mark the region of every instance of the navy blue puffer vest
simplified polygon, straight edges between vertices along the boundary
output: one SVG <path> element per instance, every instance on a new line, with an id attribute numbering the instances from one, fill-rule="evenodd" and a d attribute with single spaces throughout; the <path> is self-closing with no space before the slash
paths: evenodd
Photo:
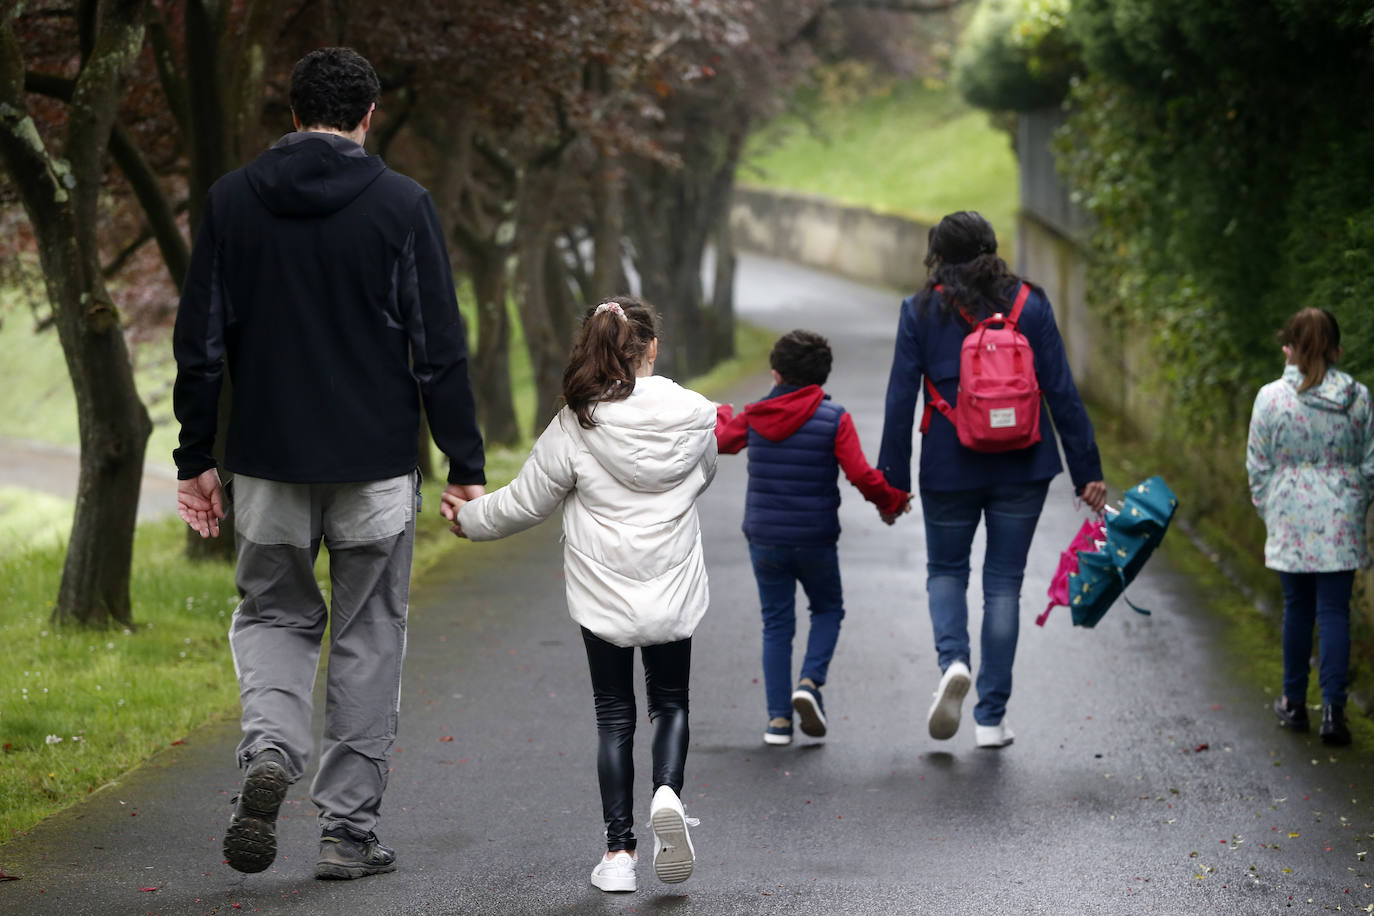
<path id="1" fill-rule="evenodd" d="M 790 436 L 780 441 L 771 441 L 751 428 L 748 433 L 748 481 L 743 531 L 750 543 L 774 546 L 823 546 L 836 543 L 840 533 L 838 514 L 840 499 L 838 484 L 839 465 L 835 453 L 836 434 L 844 409 L 826 399 L 820 402 L 814 414 Z"/>

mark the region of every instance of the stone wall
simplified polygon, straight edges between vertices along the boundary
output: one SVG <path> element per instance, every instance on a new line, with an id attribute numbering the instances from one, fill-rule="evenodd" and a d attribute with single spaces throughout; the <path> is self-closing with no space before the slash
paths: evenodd
<path id="1" fill-rule="evenodd" d="M 746 187 L 736 187 L 730 222 L 734 241 L 738 249 L 760 253 L 823 270 L 866 283 L 906 292 L 917 289 L 926 279 L 924 260 L 929 226 L 904 217 L 837 204 L 818 196 Z"/>

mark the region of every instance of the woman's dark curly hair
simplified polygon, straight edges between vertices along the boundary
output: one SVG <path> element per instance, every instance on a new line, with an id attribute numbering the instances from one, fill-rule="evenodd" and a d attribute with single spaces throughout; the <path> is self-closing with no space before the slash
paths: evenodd
<path id="1" fill-rule="evenodd" d="M 992 225 L 977 211 L 959 211 L 947 215 L 929 231 L 927 252 L 924 262 L 928 270 L 928 279 L 919 298 L 919 314 L 923 319 L 928 311 L 935 285 L 941 287 L 937 308 L 942 317 L 956 319 L 961 309 L 976 320 L 1011 309 L 1011 294 L 1021 280 L 997 253 L 997 241 Z"/>
<path id="2" fill-rule="evenodd" d="M 311 52 L 297 62 L 292 72 L 289 93 L 289 103 L 302 128 L 327 127 L 343 131 L 352 131 L 358 126 L 380 94 L 380 82 L 373 68 L 365 58 L 347 47 L 331 47 Z"/>
<path id="3" fill-rule="evenodd" d="M 589 309 L 573 345 L 570 359 L 563 376 L 563 397 L 583 428 L 592 429 L 596 424 L 593 414 L 597 402 L 626 399 L 634 392 L 637 367 L 658 334 L 659 319 L 653 308 L 635 297 L 616 295 Z M 620 307 L 620 313 L 610 309 L 600 310 L 600 304 L 613 303 Z"/>

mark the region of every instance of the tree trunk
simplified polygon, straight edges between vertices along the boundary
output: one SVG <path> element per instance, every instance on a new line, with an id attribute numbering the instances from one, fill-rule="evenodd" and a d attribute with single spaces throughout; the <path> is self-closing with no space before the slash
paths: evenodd
<path id="1" fill-rule="evenodd" d="M 592 193 L 595 223 L 593 229 L 593 267 L 590 299 L 601 299 L 630 291 L 625 284 L 622 257 L 622 243 L 625 227 L 625 218 L 622 195 L 623 191 L 623 176 L 621 170 L 612 164 L 609 157 L 601 156 L 601 168 L 592 183 Z"/>
<path id="2" fill-rule="evenodd" d="M 112 622 L 133 626 L 129 588 L 135 518 L 146 444 L 152 426 L 137 393 L 118 315 L 103 282 L 95 229 L 103 162 L 119 102 L 122 83 L 142 47 L 144 2 L 124 0 L 103 5 L 99 19 L 82 15 L 83 42 L 89 50 L 74 89 L 64 147 L 71 165 L 51 157 L 29 116 L 23 92 L 23 59 L 8 16 L 0 21 L 0 156 L 17 185 L 36 238 L 45 281 L 77 404 L 81 454 L 74 521 L 52 620 L 103 628 Z"/>
<path id="3" fill-rule="evenodd" d="M 536 397 L 533 430 L 537 437 L 555 414 L 557 401 L 561 393 L 562 375 L 568 352 L 561 342 L 551 315 L 552 302 L 546 285 L 548 249 L 552 242 L 548 225 L 527 227 L 521 238 L 517 268 L 518 284 L 516 297 L 531 365 Z"/>
<path id="4" fill-rule="evenodd" d="M 734 293 L 734 281 L 737 262 L 730 221 L 730 208 L 728 204 L 719 216 L 712 243 L 715 256 L 715 265 L 712 296 L 712 334 L 710 360 L 713 364 L 732 358 L 735 354 L 734 330 L 735 326 Z"/>
<path id="5" fill-rule="evenodd" d="M 473 359 L 473 383 L 479 418 L 487 443 L 497 445 L 515 445 L 521 440 L 515 414 L 511 380 L 509 352 L 510 325 L 507 307 L 507 275 L 506 254 L 503 246 L 491 245 L 479 252 L 467 251 L 471 259 L 471 271 L 478 312 L 477 344 Z"/>

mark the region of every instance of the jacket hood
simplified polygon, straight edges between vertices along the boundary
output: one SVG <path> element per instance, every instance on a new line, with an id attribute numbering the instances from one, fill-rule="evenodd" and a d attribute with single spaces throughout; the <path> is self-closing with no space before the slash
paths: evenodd
<path id="1" fill-rule="evenodd" d="M 769 441 L 781 441 L 791 435 L 812 417 L 821 402 L 828 397 L 819 385 L 810 385 L 798 388 L 792 386 L 780 385 L 775 387 L 765 399 L 747 405 L 744 412 L 748 425 Z"/>
<path id="2" fill-rule="evenodd" d="M 1346 412 L 1355 401 L 1357 394 L 1357 387 L 1353 378 L 1340 370 L 1328 368 L 1326 375 L 1319 384 L 1297 394 L 1299 401 L 1309 407 L 1334 412 Z M 1286 365 L 1281 379 L 1293 388 L 1296 393 L 1304 378 L 1302 371 L 1295 365 Z"/>
<path id="3" fill-rule="evenodd" d="M 330 215 L 348 205 L 386 170 L 380 158 L 368 155 L 363 147 L 344 137 L 320 132 L 296 132 L 285 136 L 245 168 L 245 175 L 250 185 L 269 211 L 281 217 L 316 217 Z"/>
<path id="4" fill-rule="evenodd" d="M 700 463 L 706 450 L 715 447 L 716 410 L 712 402 L 664 377 L 651 376 L 637 379 L 633 393 L 627 399 L 597 403 L 593 415 L 597 425 L 591 429 L 579 429 L 586 446 L 601 465 L 622 484 L 631 489 L 646 492 L 664 492 L 676 486 Z"/>

